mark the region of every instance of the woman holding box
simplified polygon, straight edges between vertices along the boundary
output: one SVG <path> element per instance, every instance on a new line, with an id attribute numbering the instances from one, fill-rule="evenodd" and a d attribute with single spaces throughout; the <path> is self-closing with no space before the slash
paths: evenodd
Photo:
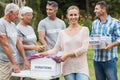
<path id="1" fill-rule="evenodd" d="M 37 55 L 44 56 L 45 56 L 53 54 L 58 53 L 58 51 L 62 50 L 63 52 L 63 54 L 60 59 L 60 60 L 65 63 L 63 63 L 63 73 L 65 80 L 89 80 L 89 73 L 87 59 L 87 51 L 89 43 L 89 31 L 87 27 L 84 27 L 78 24 L 79 16 L 80 15 L 79 12 L 79 8 L 76 6 L 70 6 L 67 10 L 67 17 L 69 21 L 70 24 L 67 29 L 61 31 L 58 36 L 57 42 L 54 48 L 46 52 L 40 53 Z"/>

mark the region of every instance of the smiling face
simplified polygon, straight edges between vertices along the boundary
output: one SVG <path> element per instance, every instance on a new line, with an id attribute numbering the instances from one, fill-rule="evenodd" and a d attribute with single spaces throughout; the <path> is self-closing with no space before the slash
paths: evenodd
<path id="1" fill-rule="evenodd" d="M 96 17 L 101 17 L 104 13 L 104 9 L 101 8 L 100 5 L 96 5 L 95 8 L 94 12 L 95 12 Z"/>
<path id="2" fill-rule="evenodd" d="M 31 19 L 32 21 L 33 13 L 31 12 L 26 12 L 28 13 L 23 14 L 23 21 L 26 23 L 30 23 Z"/>
<path id="3" fill-rule="evenodd" d="M 70 9 L 68 9 L 67 12 L 67 17 L 70 23 L 70 24 L 74 25 L 78 23 L 79 17 L 79 13 L 78 9 L 74 8 Z"/>
<path id="4" fill-rule="evenodd" d="M 96 4 L 94 11 L 96 16 L 96 17 L 101 18 L 107 16 L 107 15 L 109 11 L 108 7 L 105 1 L 101 1 L 97 3 Z"/>
<path id="5" fill-rule="evenodd" d="M 52 5 L 47 5 L 46 8 L 47 15 L 48 17 L 52 17 L 56 15 L 57 11 L 57 10 L 54 9 Z"/>

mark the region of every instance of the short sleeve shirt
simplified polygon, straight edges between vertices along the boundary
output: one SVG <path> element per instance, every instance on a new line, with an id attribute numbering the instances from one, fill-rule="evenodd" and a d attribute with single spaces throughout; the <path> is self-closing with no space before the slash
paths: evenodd
<path id="1" fill-rule="evenodd" d="M 17 59 L 16 60 L 17 56 L 18 51 L 16 47 L 17 37 L 18 35 L 15 24 L 12 22 L 11 23 L 7 22 L 4 18 L 1 18 L 0 21 L 0 36 L 5 35 L 7 37 L 8 41 L 9 44 L 12 50 L 12 53 L 16 61 Z M 0 60 L 5 61 L 9 61 L 9 60 L 6 54 L 5 53 L 5 52 L 2 45 L 0 43 Z"/>
<path id="2" fill-rule="evenodd" d="M 23 43 L 23 44 L 28 45 L 36 45 L 36 41 L 37 39 L 34 31 L 32 27 L 28 25 L 26 26 L 24 26 L 20 24 L 18 24 L 17 27 L 18 32 L 21 39 Z M 35 50 L 25 50 L 25 53 L 28 59 L 31 55 L 35 54 Z"/>
<path id="3" fill-rule="evenodd" d="M 58 35 L 58 33 L 62 30 L 66 28 L 64 21 L 62 21 L 62 20 L 58 18 L 55 20 L 50 20 L 48 17 L 44 19 L 39 22 L 38 28 L 38 32 L 43 31 L 41 32 L 45 32 L 45 39 L 47 43 L 50 48 L 53 48 L 56 42 Z"/>

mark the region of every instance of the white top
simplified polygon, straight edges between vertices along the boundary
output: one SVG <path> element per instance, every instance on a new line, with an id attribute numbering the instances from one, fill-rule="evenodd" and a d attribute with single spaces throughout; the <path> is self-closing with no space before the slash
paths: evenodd
<path id="1" fill-rule="evenodd" d="M 54 54 L 58 53 L 59 50 L 62 50 L 63 51 L 63 55 L 64 54 L 71 52 L 74 52 L 76 56 L 77 57 L 71 58 L 69 58 L 64 62 L 63 67 L 63 75 L 66 75 L 72 73 L 82 73 L 87 75 L 88 77 L 89 75 L 89 73 L 87 59 L 87 53 L 86 55 L 89 43 L 89 31 L 87 27 L 82 27 L 82 28 L 77 34 L 73 36 L 69 36 L 65 31 L 66 30 L 63 30 L 59 33 L 57 41 L 55 47 L 51 50 L 48 51 L 49 54 Z"/>

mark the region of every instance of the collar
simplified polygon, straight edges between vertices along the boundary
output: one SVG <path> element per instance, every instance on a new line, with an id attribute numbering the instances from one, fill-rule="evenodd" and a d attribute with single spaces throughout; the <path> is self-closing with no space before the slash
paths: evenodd
<path id="1" fill-rule="evenodd" d="M 103 24 L 107 23 L 111 18 L 111 16 L 109 14 Z M 98 19 L 100 23 L 100 18 L 98 18 Z"/>

